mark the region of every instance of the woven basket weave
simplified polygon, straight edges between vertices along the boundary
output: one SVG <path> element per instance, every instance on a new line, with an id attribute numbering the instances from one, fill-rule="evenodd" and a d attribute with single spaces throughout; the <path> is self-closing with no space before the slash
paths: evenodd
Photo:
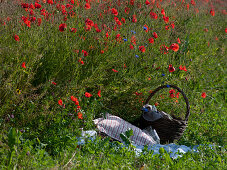
<path id="1" fill-rule="evenodd" d="M 174 85 L 162 85 L 155 89 L 149 96 L 145 102 L 145 104 L 149 104 L 148 103 L 154 94 L 160 90 L 166 88 L 173 88 L 178 90 L 183 96 L 186 103 L 186 112 L 185 119 L 183 120 L 179 118 L 176 118 L 173 114 L 173 119 L 170 119 L 166 117 L 164 117 L 152 122 L 144 119 L 142 115 L 140 118 L 139 123 L 139 128 L 143 129 L 149 126 L 152 126 L 153 130 L 154 128 L 158 134 L 160 138 L 160 143 L 164 144 L 165 143 L 171 143 L 175 141 L 173 140 L 179 140 L 180 138 L 183 134 L 187 126 L 188 119 L 190 114 L 190 108 L 189 104 L 188 99 L 183 91 L 178 87 Z"/>

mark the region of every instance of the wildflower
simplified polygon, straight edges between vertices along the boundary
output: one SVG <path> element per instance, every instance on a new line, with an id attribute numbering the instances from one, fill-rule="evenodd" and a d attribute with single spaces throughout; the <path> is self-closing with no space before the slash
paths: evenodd
<path id="1" fill-rule="evenodd" d="M 36 2 L 35 3 L 35 8 L 39 9 L 39 8 L 43 7 L 41 5 Z"/>
<path id="2" fill-rule="evenodd" d="M 136 15 L 131 16 L 133 17 L 132 22 L 134 23 L 138 22 L 137 21 Z"/>
<path id="3" fill-rule="evenodd" d="M 121 18 L 121 20 L 124 24 L 125 23 L 125 19 L 123 18 Z"/>
<path id="4" fill-rule="evenodd" d="M 91 94 L 87 92 L 85 92 L 85 97 L 89 98 L 92 97 L 92 94 Z"/>
<path id="5" fill-rule="evenodd" d="M 171 98 L 174 98 L 175 97 L 174 92 L 175 94 L 175 90 L 173 89 L 172 88 L 169 92 Z"/>
<path id="6" fill-rule="evenodd" d="M 38 25 L 39 26 L 40 26 L 42 21 L 42 19 L 40 18 L 37 19 Z"/>
<path id="7" fill-rule="evenodd" d="M 20 40 L 19 36 L 15 34 L 14 37 L 14 38 L 16 41 L 20 41 Z"/>
<path id="8" fill-rule="evenodd" d="M 175 68 L 171 65 L 173 64 L 170 64 L 168 69 L 170 73 L 175 71 Z"/>
<path id="9" fill-rule="evenodd" d="M 24 61 L 21 66 L 24 68 L 26 68 L 25 63 Z"/>
<path id="10" fill-rule="evenodd" d="M 101 90 L 99 90 L 97 94 L 100 98 L 101 96 Z"/>
<path id="11" fill-rule="evenodd" d="M 61 99 L 59 99 L 58 103 L 61 107 L 63 104 L 63 103 Z"/>
<path id="12" fill-rule="evenodd" d="M 158 36 L 156 32 L 153 32 L 153 36 L 155 39 L 159 37 Z"/>
<path id="13" fill-rule="evenodd" d="M 150 2 L 147 0 L 146 0 L 145 4 L 148 5 L 150 5 Z"/>
<path id="14" fill-rule="evenodd" d="M 179 45 L 176 43 L 174 43 L 168 48 L 171 49 L 176 52 L 179 50 Z"/>
<path id="15" fill-rule="evenodd" d="M 70 28 L 70 32 L 76 33 L 77 31 L 77 29 L 75 28 Z"/>
<path id="16" fill-rule="evenodd" d="M 150 16 L 151 18 L 158 19 L 158 15 L 156 13 L 152 12 L 150 12 Z"/>
<path id="17" fill-rule="evenodd" d="M 215 16 L 215 12 L 212 8 L 210 11 L 210 14 L 213 16 Z"/>
<path id="18" fill-rule="evenodd" d="M 129 45 L 130 49 L 133 49 L 134 48 L 132 44 Z"/>
<path id="19" fill-rule="evenodd" d="M 164 17 L 165 16 L 165 12 L 163 8 L 161 11 L 161 13 Z"/>
<path id="20" fill-rule="evenodd" d="M 126 14 L 129 14 L 130 8 L 126 7 L 125 8 L 124 10 Z"/>
<path id="21" fill-rule="evenodd" d="M 117 70 L 113 69 L 111 70 L 114 72 L 119 72 Z"/>
<path id="22" fill-rule="evenodd" d="M 163 19 L 165 23 L 168 23 L 169 21 L 169 17 L 167 17 L 163 16 Z"/>
<path id="23" fill-rule="evenodd" d="M 187 71 L 186 66 L 184 66 L 180 65 L 179 68 L 181 70 L 185 71 L 186 72 Z"/>
<path id="24" fill-rule="evenodd" d="M 76 104 L 74 105 L 79 105 L 79 102 L 77 98 L 73 96 L 71 96 L 71 101 L 72 101 Z"/>
<path id="25" fill-rule="evenodd" d="M 56 81 L 55 83 L 53 80 L 51 84 L 56 85 Z"/>
<path id="26" fill-rule="evenodd" d="M 136 34 L 136 31 L 132 30 L 131 29 L 131 33 Z"/>
<path id="27" fill-rule="evenodd" d="M 225 28 L 225 33 L 227 33 L 227 28 Z"/>
<path id="28" fill-rule="evenodd" d="M 178 98 L 179 98 L 179 94 L 181 93 L 178 92 L 175 97 Z"/>
<path id="29" fill-rule="evenodd" d="M 88 3 L 86 3 L 84 7 L 86 9 L 90 9 L 91 7 L 92 6 Z"/>
<path id="30" fill-rule="evenodd" d="M 112 14 L 116 16 L 118 15 L 118 11 L 114 8 L 112 8 Z"/>
<path id="31" fill-rule="evenodd" d="M 137 58 L 139 58 L 139 56 L 137 55 L 134 56 Z"/>
<path id="32" fill-rule="evenodd" d="M 84 57 L 88 56 L 88 52 L 84 50 L 82 50 L 82 52 L 84 55 Z"/>
<path id="33" fill-rule="evenodd" d="M 201 95 L 202 98 L 206 98 L 206 93 L 204 91 Z"/>
<path id="34" fill-rule="evenodd" d="M 139 46 L 139 49 L 143 54 L 146 50 L 144 46 Z"/>
<path id="35" fill-rule="evenodd" d="M 82 121 L 83 117 L 83 114 L 80 112 L 77 113 L 78 119 L 81 119 Z"/>
<path id="36" fill-rule="evenodd" d="M 208 32 L 208 29 L 206 28 L 204 28 L 204 32 Z"/>
<path id="37" fill-rule="evenodd" d="M 154 43 L 154 39 L 152 38 L 150 38 L 148 39 L 149 43 L 153 44 Z"/>
<path id="38" fill-rule="evenodd" d="M 180 45 L 181 42 L 180 39 L 178 37 L 177 41 Z"/>
<path id="39" fill-rule="evenodd" d="M 61 32 L 65 31 L 65 30 L 67 26 L 64 22 L 63 24 L 60 24 L 59 27 L 59 31 Z"/>
<path id="40" fill-rule="evenodd" d="M 149 29 L 147 25 L 145 24 L 143 28 L 147 33 Z"/>
<path id="41" fill-rule="evenodd" d="M 195 1 L 193 0 L 191 0 L 191 4 L 194 5 L 195 5 Z"/>
<path id="42" fill-rule="evenodd" d="M 53 0 L 47 0 L 47 3 L 53 5 Z"/>
<path id="43" fill-rule="evenodd" d="M 169 49 L 167 46 L 163 45 L 160 47 L 161 54 L 162 53 L 167 54 Z"/>

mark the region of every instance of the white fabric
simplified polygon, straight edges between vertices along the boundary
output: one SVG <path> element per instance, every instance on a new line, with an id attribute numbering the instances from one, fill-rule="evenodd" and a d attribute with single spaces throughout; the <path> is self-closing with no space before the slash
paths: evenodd
<path id="1" fill-rule="evenodd" d="M 157 142 L 150 136 L 142 131 L 142 130 L 126 121 L 125 121 L 119 117 L 106 113 L 106 118 L 99 118 L 94 120 L 94 122 L 97 126 L 98 130 L 106 134 L 112 138 L 117 140 L 121 142 L 123 142 L 120 136 L 121 133 L 125 133 L 127 130 L 132 129 L 133 131 L 133 136 L 130 137 L 131 141 L 132 141 L 137 145 L 145 145 L 152 146 L 153 144 L 157 144 Z"/>

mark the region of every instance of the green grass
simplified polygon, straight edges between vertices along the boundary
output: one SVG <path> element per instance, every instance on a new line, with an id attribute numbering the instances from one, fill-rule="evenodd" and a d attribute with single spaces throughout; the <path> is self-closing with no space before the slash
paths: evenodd
<path id="1" fill-rule="evenodd" d="M 69 14 L 67 21 L 63 21 L 64 15 L 55 5 L 40 3 L 51 15 L 48 19 L 40 14 L 40 9 L 34 9 L 36 18 L 43 18 L 40 26 L 32 22 L 30 28 L 24 24 L 20 17 L 29 15 L 16 1 L 12 3 L 6 2 L 1 3 L 0 32 L 0 92 L 0 169 L 14 168 L 23 169 L 71 168 L 76 169 L 138 169 L 143 166 L 148 169 L 225 169 L 226 151 L 226 86 L 225 82 L 226 64 L 226 21 L 223 12 L 225 6 L 215 1 L 213 5 L 215 12 L 215 16 L 209 15 L 210 8 L 208 4 L 198 1 L 195 6 L 191 5 L 189 0 L 184 3 L 175 0 L 176 6 L 168 2 L 159 2 L 161 8 L 154 7 L 153 12 L 157 13 L 159 18 L 155 20 L 149 16 L 150 8 L 142 1 L 141 8 L 138 8 L 139 0 L 133 6 L 123 1 L 121 6 L 105 1 L 98 3 L 91 3 L 92 8 L 88 10 L 83 9 L 85 2 L 81 2 L 79 7 L 75 7 L 71 10 L 77 14 L 71 18 Z M 105 112 L 111 113 L 131 122 L 140 117 L 142 104 L 148 96 L 150 91 L 163 84 L 174 84 L 181 88 L 189 99 L 190 113 L 187 129 L 181 139 L 174 143 L 190 146 L 199 144 L 221 146 L 214 149 L 206 149 L 202 147 L 199 153 L 188 153 L 176 160 L 172 160 L 165 152 L 160 155 L 152 156 L 152 151 L 138 157 L 133 151 L 123 148 L 116 150 L 108 140 L 97 139 L 97 143 L 89 142 L 83 146 L 77 146 L 77 138 L 81 132 L 80 128 L 87 130 L 94 129 L 93 119 L 99 117 Z M 181 94 L 178 101 L 169 97 L 169 89 L 165 89 L 156 94 L 148 103 L 153 104 L 158 103 L 157 108 L 175 116 L 184 118 L 186 110 L 186 104 Z M 104 10 L 108 11 L 108 7 L 118 9 L 118 19 L 125 18 L 126 22 L 117 30 L 113 31 L 115 23 L 114 16 L 110 11 L 105 14 Z M 169 50 L 167 54 L 161 52 L 160 47 L 165 44 L 168 48 L 171 44 L 177 43 L 177 37 L 181 40 L 178 51 Z M 96 23 L 101 32 L 97 33 L 94 27 L 89 31 L 85 31 L 85 21 L 87 17 Z M 161 9 L 164 9 L 166 14 L 169 18 L 169 23 L 174 22 L 174 30 L 170 25 L 169 30 L 164 29 L 167 24 L 162 20 Z M 69 99 L 72 95 L 78 99 L 83 119 L 78 118 L 75 104 Z M 153 32 L 157 32 L 158 36 L 152 45 L 147 40 L 152 37 Z M 133 50 L 129 48 L 133 34 L 136 38 L 136 44 Z M 63 32 L 58 31 L 61 23 L 66 23 L 68 28 Z M 176 70 L 170 74 L 168 68 L 171 63 Z M 135 13 L 138 21 L 134 23 L 130 20 Z M 143 54 L 139 50 L 139 46 L 145 46 L 146 50 Z M 125 6 L 130 8 L 129 15 L 124 12 Z M 187 71 L 180 70 L 179 65 L 186 66 Z M 84 97 L 85 92 L 92 94 L 91 98 Z M 77 33 L 70 32 L 70 28 L 77 28 Z M 149 31 L 145 32 L 144 27 L 145 23 L 149 27 Z M 20 41 L 15 41 L 14 35 L 19 35 Z M 63 107 L 58 104 L 59 98 L 63 101 Z M 82 50 L 88 51 L 88 55 L 84 57 Z M 190 3 L 190 9 L 186 10 L 186 3 Z M 205 99 L 200 96 L 203 92 L 207 95 Z M 120 39 L 116 39 L 116 34 L 120 34 Z M 20 66 L 25 61 L 26 68 Z M 101 90 L 101 98 L 96 94 Z M 83 66 L 78 60 L 84 60 Z M 35 1 L 25 1 L 33 4 Z M 65 1 L 60 3 L 65 4 L 69 2 Z M 195 13 L 197 8 L 200 13 Z M 106 32 L 110 34 L 106 38 Z M 204 31 L 205 27 L 209 32 Z M 56 85 L 51 83 L 56 81 Z M 141 94 L 137 96 L 136 92 Z M 70 12 L 69 8 L 65 9 Z"/>

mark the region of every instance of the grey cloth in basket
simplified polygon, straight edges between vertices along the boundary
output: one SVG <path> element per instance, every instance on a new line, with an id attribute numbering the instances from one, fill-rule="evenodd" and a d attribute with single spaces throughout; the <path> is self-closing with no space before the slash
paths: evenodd
<path id="1" fill-rule="evenodd" d="M 153 106 L 146 104 L 145 107 L 144 105 L 142 110 L 144 111 L 143 115 L 142 115 L 145 120 L 150 121 L 152 122 L 157 120 L 163 117 L 162 116 L 160 113 L 161 112 L 158 112 L 155 106 Z"/>

